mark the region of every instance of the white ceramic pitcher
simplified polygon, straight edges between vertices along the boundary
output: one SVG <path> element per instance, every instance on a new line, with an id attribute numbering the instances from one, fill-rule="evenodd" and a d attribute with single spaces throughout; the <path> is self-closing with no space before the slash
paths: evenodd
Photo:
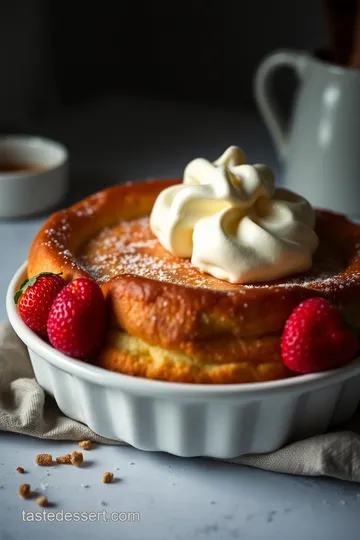
<path id="1" fill-rule="evenodd" d="M 255 96 L 266 124 L 273 138 L 279 157 L 284 163 L 284 185 L 306 197 L 314 206 L 332 209 L 356 217 L 360 217 L 360 71 L 353 69 L 334 65 L 309 54 L 290 51 L 278 51 L 265 58 L 258 68 L 255 79 Z M 291 67 L 298 77 L 299 85 L 291 121 L 288 126 L 281 111 L 281 104 L 274 94 L 273 76 L 278 69 L 284 67 Z"/>

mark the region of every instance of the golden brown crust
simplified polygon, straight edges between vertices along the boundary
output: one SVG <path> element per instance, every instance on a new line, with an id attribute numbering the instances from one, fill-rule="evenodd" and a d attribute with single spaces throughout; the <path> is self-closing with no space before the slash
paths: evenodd
<path id="1" fill-rule="evenodd" d="M 130 183 L 119 186 L 111 187 L 86 198 L 67 209 L 52 214 L 39 231 L 30 248 L 28 264 L 28 275 L 34 275 L 40 271 L 63 271 L 65 279 L 74 279 L 75 277 L 88 276 L 87 272 L 79 268 L 76 258 L 79 248 L 103 228 L 116 223 L 121 220 L 129 220 L 149 213 L 160 190 L 174 183 L 174 181 L 152 181 L 135 184 Z"/>
<path id="2" fill-rule="evenodd" d="M 107 369 L 129 375 L 174 382 L 210 384 L 224 384 L 261 382 L 285 378 L 294 375 L 285 367 L 278 352 L 279 338 L 273 339 L 273 343 L 259 339 L 243 343 L 243 350 L 247 355 L 230 356 L 228 360 L 222 359 L 222 363 L 213 362 L 211 356 L 200 359 L 163 349 L 157 346 L 152 346 L 140 339 L 118 330 L 112 330 L 109 335 L 107 344 L 100 355 L 97 364 Z M 265 350 L 270 355 L 264 357 Z"/>
<path id="3" fill-rule="evenodd" d="M 123 234 L 118 222 L 135 220 L 149 214 L 159 192 L 176 181 L 161 180 L 112 187 L 88 198 L 69 208 L 50 217 L 36 237 L 30 249 L 28 272 L 30 276 L 42 271 L 63 272 L 66 279 L 90 275 L 98 280 L 109 303 L 112 327 L 119 328 L 153 346 L 189 357 L 199 364 L 198 368 L 188 363 L 174 367 L 174 362 L 158 364 L 119 350 L 110 345 L 101 356 L 101 366 L 130 374 L 162 379 L 198 382 L 244 382 L 244 375 L 239 366 L 249 363 L 261 372 L 261 364 L 281 366 L 280 349 L 280 338 L 285 321 L 293 309 L 304 299 L 318 295 L 325 297 L 345 311 L 355 324 L 360 324 L 360 311 L 358 307 L 360 295 L 360 227 L 340 215 L 318 210 L 316 229 L 321 242 L 312 271 L 304 275 L 266 284 L 247 286 L 229 284 L 189 268 L 189 263 L 167 254 L 155 239 L 144 247 L 131 247 L 132 253 L 141 258 L 147 251 L 164 263 L 165 278 L 154 270 L 149 278 L 146 273 L 134 272 L 134 261 L 129 265 L 128 251 L 115 243 L 110 254 L 101 246 L 107 235 Z M 110 279 L 95 272 L 88 273 L 84 268 L 91 269 L 91 258 L 100 253 L 100 257 L 115 257 Z M 140 239 L 151 234 L 145 229 L 136 233 Z M 284 376 L 276 372 L 269 370 L 273 378 Z M 116 270 L 121 259 L 121 274 Z M 86 260 L 90 265 L 80 266 Z"/>

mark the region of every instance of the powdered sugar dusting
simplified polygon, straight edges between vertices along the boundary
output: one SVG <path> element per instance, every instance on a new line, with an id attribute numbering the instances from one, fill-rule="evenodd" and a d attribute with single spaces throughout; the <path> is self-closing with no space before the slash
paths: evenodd
<path id="1" fill-rule="evenodd" d="M 58 249 L 59 254 L 63 256 L 71 266 L 75 267 L 78 264 L 74 256 L 67 247 L 69 239 L 72 233 L 72 229 L 65 214 L 60 220 L 59 225 L 55 228 L 50 227 L 46 229 L 44 234 L 45 238 L 42 242 L 42 244 L 49 247 L 54 247 Z"/>
<path id="2" fill-rule="evenodd" d="M 315 289 L 321 285 L 321 289 L 325 292 L 351 287 L 359 281 L 360 273 L 353 273 L 352 275 L 344 277 L 343 273 L 348 262 L 343 260 L 343 253 L 334 249 L 328 242 L 324 242 L 320 246 L 314 257 L 313 264 L 310 270 L 304 274 L 294 275 L 277 282 L 244 285 L 244 289 L 269 288 L 277 287 L 284 288 L 291 288 L 297 286 Z M 356 245 L 356 250 L 354 255 L 360 255 L 360 245 Z"/>
<path id="3" fill-rule="evenodd" d="M 174 257 L 164 249 L 150 231 L 148 216 L 128 222 L 124 221 L 114 227 L 104 229 L 86 245 L 78 257 L 78 264 L 102 283 L 118 275 L 126 273 L 173 283 L 184 284 L 195 286 L 205 286 L 208 278 L 191 265 L 190 261 Z"/>
<path id="4" fill-rule="evenodd" d="M 315 277 L 299 276 L 280 283 L 258 284 L 248 285 L 244 285 L 244 289 L 271 288 L 277 287 L 285 289 L 297 286 L 316 289 L 321 283 L 321 288 L 323 292 L 329 292 L 340 289 L 345 289 L 353 286 L 359 282 L 360 277 L 360 273 L 355 273 L 350 276 L 345 277 L 341 275 L 331 274 L 330 272 L 319 274 Z"/>

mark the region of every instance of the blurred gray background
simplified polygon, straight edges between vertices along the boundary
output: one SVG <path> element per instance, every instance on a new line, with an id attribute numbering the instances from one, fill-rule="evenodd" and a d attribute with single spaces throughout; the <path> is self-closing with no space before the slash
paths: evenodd
<path id="1" fill-rule="evenodd" d="M 0 65 L 3 79 L 0 88 L 0 133 L 23 132 L 50 136 L 63 142 L 71 152 L 71 189 L 65 205 L 105 186 L 119 182 L 153 176 L 178 176 L 188 161 L 200 155 L 215 159 L 229 144 L 237 144 L 245 149 L 250 160 L 263 161 L 277 169 L 279 164 L 268 134 L 255 108 L 252 92 L 253 77 L 256 67 L 265 55 L 278 48 L 317 49 L 326 45 L 324 24 L 321 0 L 176 0 L 164 3 L 160 0 L 134 2 L 130 0 L 93 2 L 48 0 L 0 0 Z M 284 107 L 289 109 L 294 92 L 294 79 L 286 70 L 276 78 L 277 93 Z"/>
<path id="2" fill-rule="evenodd" d="M 134 2 L 130 0 L 93 2 L 46 0 L 1 0 L 0 5 L 0 63 L 2 74 L 0 89 L 0 125 L 17 128 L 29 118 L 41 118 L 58 108 L 77 105 L 104 94 L 146 95 L 155 99 L 189 101 L 236 107 L 252 107 L 252 80 L 255 68 L 267 52 L 282 47 L 290 47 L 312 49 L 324 46 L 325 40 L 320 0 L 209 0 L 175 0 L 169 3 L 158 0 Z"/>

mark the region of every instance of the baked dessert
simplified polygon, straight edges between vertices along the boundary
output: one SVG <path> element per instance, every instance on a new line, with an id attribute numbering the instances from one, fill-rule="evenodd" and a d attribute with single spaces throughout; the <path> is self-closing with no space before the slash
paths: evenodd
<path id="1" fill-rule="evenodd" d="M 282 362 L 280 343 L 285 323 L 294 308 L 307 298 L 322 296 L 338 307 L 353 324 L 360 325 L 359 299 L 360 291 L 360 227 L 341 215 L 317 209 L 314 232 L 311 226 L 310 207 L 300 200 L 304 216 L 298 217 L 296 208 L 291 215 L 296 221 L 288 221 L 287 208 L 300 201 L 284 190 L 276 190 L 277 198 L 271 210 L 272 198 L 267 196 L 272 181 L 266 168 L 248 169 L 237 149 L 230 149 L 221 163 L 213 164 L 241 194 L 242 199 L 233 203 L 233 194 L 227 195 L 226 204 L 220 204 L 213 192 L 206 191 L 210 182 L 193 182 L 196 188 L 205 186 L 200 199 L 196 190 L 185 210 L 182 202 L 174 219 L 168 214 L 158 219 L 153 210 L 163 204 L 165 187 L 181 192 L 181 180 L 158 180 L 132 183 L 111 187 L 51 216 L 38 233 L 30 249 L 28 265 L 29 277 L 45 271 L 63 274 L 65 280 L 90 276 L 100 284 L 106 299 L 110 315 L 107 342 L 95 362 L 104 368 L 131 375 L 170 381 L 197 383 L 238 383 L 273 380 L 295 375 Z M 261 229 L 248 243 L 254 243 L 253 264 L 245 265 L 240 276 L 222 266 L 225 259 L 237 268 L 240 259 L 230 249 L 246 248 L 239 223 L 245 217 Z M 210 230 L 210 237 L 206 242 L 198 230 L 197 259 L 191 262 L 184 246 L 194 232 L 194 220 L 198 223 L 204 218 L 212 218 L 201 231 Z M 269 254 L 264 251 L 264 231 L 277 241 Z M 225 234 L 232 239 L 226 252 L 218 242 Z M 244 193 L 244 184 L 238 182 L 247 175 L 251 189 Z M 201 251 L 204 245 L 208 251 L 214 251 L 211 261 Z M 283 266 L 288 274 L 279 278 L 279 260 Z M 186 253 L 173 254 L 170 247 L 175 245 Z M 204 164 L 196 163 L 189 174 L 196 173 Z M 217 219 L 215 227 L 214 216 L 222 212 L 222 220 Z M 163 225 L 163 235 L 160 239 L 156 233 Z M 211 210 L 203 205 L 204 200 L 210 202 Z M 285 220 L 279 228 L 278 216 Z M 196 203 L 200 200 L 202 205 L 200 210 Z M 209 269 L 219 276 L 209 275 Z M 249 282 L 254 274 L 258 279 Z"/>

